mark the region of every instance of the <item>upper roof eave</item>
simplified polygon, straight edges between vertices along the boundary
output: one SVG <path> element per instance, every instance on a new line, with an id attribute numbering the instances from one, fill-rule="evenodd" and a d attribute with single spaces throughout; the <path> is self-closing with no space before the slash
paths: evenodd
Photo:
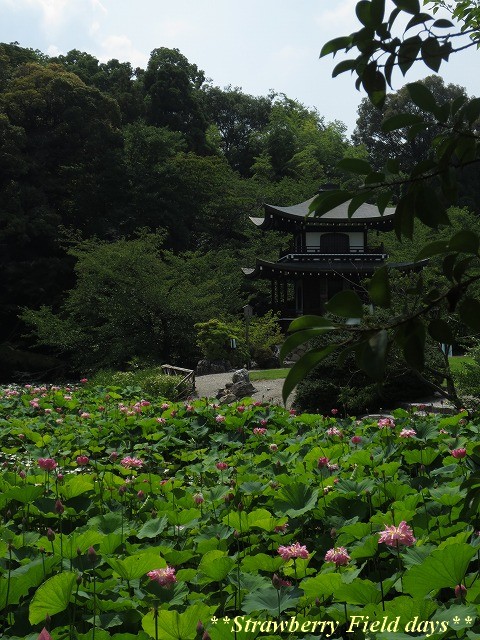
<path id="1" fill-rule="evenodd" d="M 344 222 L 356 222 L 379 221 L 391 218 L 395 215 L 395 207 L 387 207 L 382 215 L 375 205 L 364 203 L 354 212 L 352 216 L 348 217 L 348 208 L 351 201 L 348 201 L 334 208 L 322 216 L 317 218 L 309 212 L 309 208 L 314 198 L 310 199 L 298 204 L 287 207 L 280 207 L 268 204 L 264 205 L 266 216 L 266 220 L 268 214 L 278 217 L 298 220 L 302 219 L 309 218 L 313 221 Z"/>

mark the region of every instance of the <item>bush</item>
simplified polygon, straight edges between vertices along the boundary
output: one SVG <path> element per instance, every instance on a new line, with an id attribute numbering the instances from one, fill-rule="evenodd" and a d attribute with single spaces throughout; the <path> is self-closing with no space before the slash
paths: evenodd
<path id="1" fill-rule="evenodd" d="M 357 415 L 390 407 L 401 401 L 408 401 L 422 398 L 431 394 L 433 389 L 429 383 L 421 380 L 415 372 L 400 364 L 395 357 L 388 364 L 385 379 L 382 384 L 377 384 L 356 366 L 353 356 L 346 359 L 345 363 L 339 367 L 335 355 L 316 367 L 298 387 L 294 403 L 295 408 L 309 412 L 330 413 L 332 408 L 341 408 L 348 414 Z"/>
<path id="2" fill-rule="evenodd" d="M 233 366 L 242 366 L 248 359 L 248 353 L 245 341 L 241 336 L 241 327 L 236 323 L 227 323 L 216 319 L 212 319 L 207 322 L 195 324 L 195 328 L 197 332 L 197 344 L 204 358 L 212 362 L 228 360 Z M 232 340 L 235 344 L 235 348 L 232 348 Z"/>
<path id="3" fill-rule="evenodd" d="M 187 394 L 189 390 L 186 384 L 182 384 L 182 377 L 165 375 L 159 367 L 153 367 L 145 369 L 139 369 L 131 371 L 124 371 L 102 370 L 96 373 L 90 380 L 89 385 L 93 387 L 120 387 L 122 390 L 128 387 L 138 389 L 146 395 L 156 398 L 161 397 L 173 401 L 183 398 Z"/>
<path id="4" fill-rule="evenodd" d="M 278 315 L 270 310 L 264 316 L 252 318 L 249 325 L 249 344 L 251 356 L 260 368 L 272 368 L 280 366 L 276 360 L 276 356 L 273 348 L 282 343 L 284 339 L 278 320 Z"/>

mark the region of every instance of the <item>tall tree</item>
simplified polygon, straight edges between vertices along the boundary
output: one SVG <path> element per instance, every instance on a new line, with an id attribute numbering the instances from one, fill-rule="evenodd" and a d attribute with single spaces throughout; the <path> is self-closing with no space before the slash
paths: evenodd
<path id="1" fill-rule="evenodd" d="M 152 51 L 143 79 L 145 91 L 146 113 L 147 123 L 155 126 L 166 127 L 184 134 L 192 150 L 202 152 L 205 148 L 205 135 L 207 123 L 201 107 L 201 102 L 199 92 L 205 80 L 204 74 L 196 65 L 189 63 L 186 57 L 182 55 L 178 49 L 170 49 L 162 47 Z"/>
<path id="2" fill-rule="evenodd" d="M 124 175 L 122 159 L 122 140 L 119 129 L 120 117 L 116 103 L 95 89 L 87 87 L 76 75 L 66 72 L 59 66 L 28 63 L 19 67 L 0 97 L 0 115 L 2 146 L 0 186 L 2 195 L 0 202 L 0 243 L 3 249 L 0 256 L 0 265 L 4 274 L 2 298 L 3 327 L 7 329 L 16 323 L 13 311 L 20 304 L 35 306 L 45 300 L 57 301 L 68 282 L 70 270 L 57 243 L 60 225 L 73 228 L 87 234 L 107 235 L 116 233 L 123 220 L 124 194 Z"/>
<path id="3" fill-rule="evenodd" d="M 236 170 L 243 176 L 249 176 L 254 157 L 260 152 L 258 139 L 261 131 L 267 126 L 272 106 L 272 97 L 256 97 L 245 94 L 238 88 L 227 87 L 223 90 L 218 87 L 207 86 L 202 93 L 205 114 L 209 123 L 214 124 L 220 135 L 220 148 L 232 168 Z"/>

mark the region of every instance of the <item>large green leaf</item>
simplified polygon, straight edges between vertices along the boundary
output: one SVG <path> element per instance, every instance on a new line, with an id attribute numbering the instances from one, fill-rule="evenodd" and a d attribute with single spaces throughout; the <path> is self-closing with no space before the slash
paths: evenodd
<path id="1" fill-rule="evenodd" d="M 129 556 L 125 559 L 107 558 L 107 562 L 120 577 L 126 580 L 132 580 L 143 577 L 150 571 L 157 569 L 166 567 L 167 563 L 163 558 L 150 552 L 139 553 Z"/>
<path id="2" fill-rule="evenodd" d="M 423 122 L 423 118 L 418 115 L 410 113 L 400 113 L 385 119 L 382 123 L 381 127 L 383 132 L 390 132 L 404 127 Z"/>
<path id="3" fill-rule="evenodd" d="M 388 268 L 385 266 L 376 270 L 368 284 L 368 290 L 370 298 L 375 305 L 385 308 L 390 307 L 391 300 L 390 283 L 389 284 Z"/>
<path id="4" fill-rule="evenodd" d="M 50 578 L 39 587 L 34 595 L 29 607 L 29 622 L 34 625 L 45 621 L 47 615 L 52 616 L 65 610 L 69 604 L 73 589 L 76 582 L 76 574 L 72 572 L 63 572 Z"/>
<path id="5" fill-rule="evenodd" d="M 469 297 L 465 297 L 459 305 L 458 310 L 459 316 L 462 322 L 464 322 L 467 326 L 476 331 L 480 331 L 480 302 L 473 298 Z"/>
<path id="6" fill-rule="evenodd" d="M 351 604 L 364 605 L 371 603 L 375 604 L 381 602 L 382 596 L 380 589 L 376 587 L 374 583 L 368 580 L 357 578 L 349 584 L 343 584 L 335 591 L 334 596 L 337 601 Z"/>
<path id="7" fill-rule="evenodd" d="M 167 516 L 162 516 L 161 518 L 157 518 L 147 521 L 142 527 L 136 536 L 140 539 L 149 538 L 155 538 L 161 534 L 164 530 L 168 523 Z"/>
<path id="8" fill-rule="evenodd" d="M 315 508 L 318 498 L 319 489 L 314 489 L 302 483 L 294 482 L 283 487 L 277 494 L 274 504 L 274 510 L 280 515 L 284 514 L 292 517 L 300 515 Z"/>
<path id="9" fill-rule="evenodd" d="M 423 598 L 433 591 L 437 591 L 442 588 L 449 587 L 453 589 L 457 585 L 462 583 L 469 564 L 476 553 L 476 549 L 467 544 L 453 544 L 435 551 L 420 564 L 414 566 L 406 572 L 403 578 L 404 592 L 410 594 L 415 598 Z"/>
<path id="10" fill-rule="evenodd" d="M 242 561 L 242 569 L 248 572 L 252 572 L 265 571 L 269 573 L 273 573 L 279 569 L 283 565 L 284 561 L 280 556 L 272 557 L 262 553 L 252 555 L 245 557 Z"/>
<path id="11" fill-rule="evenodd" d="M 352 290 L 344 290 L 334 295 L 325 306 L 330 313 L 346 318 L 363 318 L 363 305 L 357 293 Z"/>
<path id="12" fill-rule="evenodd" d="M 274 616 L 283 611 L 289 609 L 293 609 L 297 604 L 302 593 L 300 590 L 296 589 L 282 591 L 280 592 L 273 587 L 271 587 L 247 595 L 242 603 L 242 610 L 246 613 L 251 613 L 255 611 L 267 611 L 270 615 Z"/>
<path id="13" fill-rule="evenodd" d="M 331 597 L 338 589 L 342 584 L 342 579 L 340 574 L 336 573 L 330 573 L 328 574 L 320 574 L 312 578 L 307 578 L 301 581 L 300 586 L 306 596 L 311 598 L 324 597 Z"/>
<path id="14" fill-rule="evenodd" d="M 333 324 L 329 326 L 309 329 L 298 331 L 290 336 L 287 337 L 281 348 L 279 356 L 282 362 L 290 352 L 300 345 L 308 341 L 321 336 L 326 332 L 334 329 Z"/>
<path id="15" fill-rule="evenodd" d="M 206 553 L 202 558 L 197 570 L 213 580 L 218 582 L 224 579 L 228 574 L 235 564 L 233 559 L 226 554 L 226 552 L 219 550 L 213 550 Z"/>
<path id="16" fill-rule="evenodd" d="M 151 611 L 142 618 L 142 628 L 153 638 L 158 638 L 162 640 L 195 640 L 197 634 L 196 630 L 199 619 L 205 621 L 210 619 L 215 611 L 215 607 L 208 607 L 202 604 L 195 604 L 182 613 L 172 610 L 159 610 L 157 613 L 157 618 L 155 623 L 155 612 Z"/>
<path id="17" fill-rule="evenodd" d="M 365 160 L 356 158 L 344 158 L 337 164 L 337 168 L 362 175 L 367 175 L 373 170 L 369 162 Z"/>
<path id="18" fill-rule="evenodd" d="M 290 394 L 300 381 L 303 380 L 312 369 L 334 351 L 340 345 L 332 344 L 322 349 L 309 351 L 298 360 L 289 371 L 285 380 L 282 391 L 282 397 L 285 403 L 286 402 Z"/>

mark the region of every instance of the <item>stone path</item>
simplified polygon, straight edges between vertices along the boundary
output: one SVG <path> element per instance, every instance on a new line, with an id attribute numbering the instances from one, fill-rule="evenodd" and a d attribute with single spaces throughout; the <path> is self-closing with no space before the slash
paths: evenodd
<path id="1" fill-rule="evenodd" d="M 256 380 L 251 382 L 257 391 L 251 395 L 256 400 L 263 401 L 278 405 L 283 405 L 282 394 L 282 390 L 284 379 L 277 379 L 273 380 Z M 233 372 L 227 373 L 213 374 L 196 377 L 196 388 L 198 397 L 208 397 L 215 398 L 219 390 L 225 387 L 225 383 L 231 383 Z M 292 394 L 287 405 L 290 408 L 294 393 Z"/>

